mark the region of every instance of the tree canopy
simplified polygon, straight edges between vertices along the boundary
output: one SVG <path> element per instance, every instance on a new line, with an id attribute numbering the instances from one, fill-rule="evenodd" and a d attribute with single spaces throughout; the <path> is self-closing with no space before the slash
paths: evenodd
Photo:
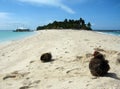
<path id="1" fill-rule="evenodd" d="M 80 20 L 75 20 L 71 19 L 73 20 L 69 19 L 70 20 L 66 19 L 63 21 L 55 21 L 52 23 L 50 23 L 46 25 L 42 26 L 38 26 L 37 29 L 37 30 L 50 29 L 81 29 L 88 30 L 92 30 L 91 25 L 91 23 L 89 22 L 86 24 L 84 19 L 82 18 L 78 19 Z"/>

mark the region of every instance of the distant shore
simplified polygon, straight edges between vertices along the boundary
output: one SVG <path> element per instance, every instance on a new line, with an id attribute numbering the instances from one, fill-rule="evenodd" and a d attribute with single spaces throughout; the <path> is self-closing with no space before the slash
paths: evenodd
<path id="1" fill-rule="evenodd" d="M 27 37 L 23 39 L 14 41 L 8 44 L 0 44 L 0 89 L 22 89 L 22 87 L 27 87 L 31 89 L 108 89 L 112 88 L 116 89 L 120 87 L 119 80 L 120 76 L 119 72 L 119 68 L 120 64 L 116 63 L 117 60 L 116 60 L 119 55 L 120 57 L 120 37 L 118 36 L 113 36 L 105 34 L 102 34 L 94 31 L 74 30 L 56 30 L 52 29 L 54 30 L 43 30 L 37 31 L 37 34 Z M 111 68 L 108 76 L 101 77 L 94 79 L 89 70 L 88 65 L 93 53 L 96 49 L 97 50 L 104 54 L 109 62 Z M 40 56 L 46 52 L 51 52 L 51 53 L 53 57 L 54 61 L 49 63 L 42 63 L 40 60 Z"/>

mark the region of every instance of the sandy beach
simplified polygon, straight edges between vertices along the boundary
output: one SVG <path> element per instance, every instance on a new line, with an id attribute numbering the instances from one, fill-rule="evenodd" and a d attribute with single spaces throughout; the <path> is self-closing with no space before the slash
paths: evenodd
<path id="1" fill-rule="evenodd" d="M 36 35 L 21 40 L 15 41 L 10 42 L 12 43 L 4 44 L 0 44 L 0 89 L 120 89 L 120 62 L 117 61 L 118 57 L 120 60 L 120 37 L 104 34 L 99 33 L 91 31 L 86 31 L 80 30 L 82 31 L 74 30 L 41 30 L 43 31 L 38 31 Z M 97 77 L 92 76 L 90 72 L 88 67 L 90 59 L 93 57 L 92 55 L 95 50 L 97 50 L 105 55 L 106 58 L 109 62 L 110 68 L 111 68 L 106 76 L 102 77 Z M 54 61 L 46 63 L 42 63 L 40 60 L 40 56 L 44 53 L 49 52 L 51 52 L 53 57 Z"/>

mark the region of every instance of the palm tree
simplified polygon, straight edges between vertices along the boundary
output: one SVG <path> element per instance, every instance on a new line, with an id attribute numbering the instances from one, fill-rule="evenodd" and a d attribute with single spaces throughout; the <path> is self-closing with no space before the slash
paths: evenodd
<path id="1" fill-rule="evenodd" d="M 89 21 L 87 25 L 88 30 L 91 30 L 91 23 Z"/>

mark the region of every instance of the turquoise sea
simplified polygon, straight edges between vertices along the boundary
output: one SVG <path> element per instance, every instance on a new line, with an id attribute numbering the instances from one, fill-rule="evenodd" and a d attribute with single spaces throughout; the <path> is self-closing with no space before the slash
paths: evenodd
<path id="1" fill-rule="evenodd" d="M 7 41 L 11 41 L 21 39 L 32 35 L 36 33 L 34 32 L 14 32 L 11 30 L 0 30 L 0 43 L 7 42 Z"/>
<path id="2" fill-rule="evenodd" d="M 110 35 L 119 36 L 120 36 L 120 30 L 94 30 L 98 32 L 99 32 Z"/>

